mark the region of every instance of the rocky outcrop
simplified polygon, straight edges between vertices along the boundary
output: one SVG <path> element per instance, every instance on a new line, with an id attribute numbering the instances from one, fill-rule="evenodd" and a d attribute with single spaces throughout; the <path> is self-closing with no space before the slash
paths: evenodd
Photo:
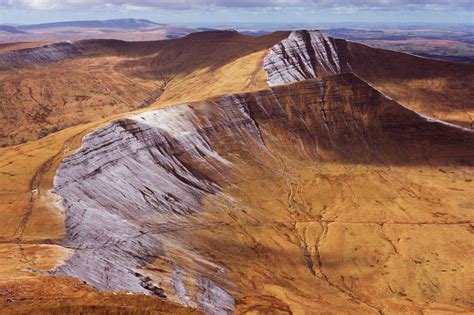
<path id="1" fill-rule="evenodd" d="M 300 81 L 313 78 L 321 77 L 328 74 L 337 74 L 344 70 L 345 65 L 342 65 L 337 52 L 333 38 L 326 37 L 319 30 L 298 30 L 291 33 L 288 38 L 283 40 L 270 49 L 270 52 L 264 60 L 264 68 L 268 74 L 268 84 L 275 85 Z"/>

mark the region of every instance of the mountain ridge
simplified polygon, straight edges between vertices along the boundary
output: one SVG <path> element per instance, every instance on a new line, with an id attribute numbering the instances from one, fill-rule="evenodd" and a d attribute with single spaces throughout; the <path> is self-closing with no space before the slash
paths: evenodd
<path id="1" fill-rule="evenodd" d="M 73 27 L 96 28 L 100 27 L 109 28 L 123 28 L 127 29 L 132 28 L 138 28 L 151 27 L 162 26 L 167 25 L 154 22 L 149 20 L 143 19 L 135 19 L 131 18 L 129 19 L 122 19 L 100 20 L 89 20 L 73 21 L 55 22 L 35 24 L 21 25 L 16 26 L 17 29 L 22 30 L 35 30 L 44 28 L 63 27 Z"/>
<path id="2" fill-rule="evenodd" d="M 0 284 L 14 289 L 0 297 L 0 310 L 19 299 L 25 311 L 38 309 L 38 298 L 60 296 L 62 305 L 79 314 L 108 297 L 101 310 L 114 311 L 125 302 L 122 291 L 144 304 L 131 306 L 130 312 L 179 304 L 191 310 L 212 314 L 260 312 L 289 314 L 309 312 L 359 313 L 472 312 L 471 267 L 472 212 L 474 132 L 463 125 L 444 122 L 469 110 L 469 80 L 474 71 L 463 65 L 426 60 L 325 37 L 313 30 L 302 34 L 283 32 L 261 37 L 247 37 L 232 32 L 204 33 L 169 41 L 131 43 L 106 40 L 84 48 L 74 57 L 53 63 L 39 57 L 39 65 L 0 70 L 0 103 L 15 124 L 2 124 L 14 132 L 53 126 L 59 129 L 44 132 L 42 138 L 0 149 L 0 212 L 8 223 L 0 227 Z M 272 85 L 272 72 L 265 71 L 265 58 L 273 60 L 266 66 L 288 83 Z M 32 125 L 20 113 L 30 114 L 42 124 Z M 444 106 L 445 98 L 458 100 L 456 106 Z M 74 120 L 61 112 L 67 108 Z M 40 309 L 54 309 L 49 302 Z"/>
<path id="3" fill-rule="evenodd" d="M 474 109 L 471 100 L 474 96 L 468 86 L 469 77 L 474 79 L 474 66 L 426 59 L 400 53 L 371 48 L 367 46 L 338 39 L 327 39 L 318 31 L 279 32 L 260 37 L 243 36 L 233 31 L 212 31 L 196 33 L 172 41 L 128 42 L 113 40 L 86 40 L 51 44 L 46 46 L 0 53 L 0 67 L 3 71 L 3 88 L 4 99 L 0 98 L 0 106 L 4 108 L 5 119 L 17 120 L 16 111 L 9 105 L 12 99 L 21 98 L 20 104 L 29 99 L 40 107 L 28 110 L 38 112 L 31 117 L 19 117 L 24 121 L 7 142 L 13 144 L 32 139 L 80 122 L 88 122 L 88 108 L 81 111 L 74 124 L 66 116 L 59 127 L 50 122 L 63 108 L 64 101 L 71 110 L 92 103 L 80 95 L 63 97 L 59 101 L 59 94 L 54 88 L 55 76 L 63 76 L 62 68 L 72 68 L 67 80 L 79 91 L 84 89 L 97 90 L 97 95 L 106 113 L 117 113 L 128 108 L 151 106 L 155 103 L 170 104 L 201 99 L 212 96 L 213 87 L 223 80 L 212 80 L 215 71 L 222 76 L 230 75 L 227 67 L 246 69 L 246 74 L 240 78 L 239 87 L 229 88 L 225 92 L 235 93 L 240 90 L 261 88 L 273 81 L 271 58 L 274 67 L 289 77 L 279 77 L 279 84 L 342 72 L 353 72 L 392 98 L 422 114 L 468 128 L 473 128 Z M 107 59 L 111 71 L 116 74 L 118 86 L 96 80 L 102 76 L 101 71 L 91 69 L 87 74 L 74 75 L 90 67 L 87 60 L 97 64 Z M 37 73 L 54 69 L 49 74 L 51 85 L 45 88 L 51 91 L 45 94 L 35 90 L 38 80 Z M 133 89 L 133 104 L 128 100 L 117 108 L 110 110 L 123 96 L 130 79 L 137 83 Z M 272 51 L 286 45 L 296 45 L 285 49 L 293 55 L 290 60 Z M 325 64 L 325 54 L 338 59 L 340 69 L 336 72 L 331 70 L 335 63 Z M 13 89 L 11 81 L 20 79 L 30 87 L 22 86 L 20 94 Z M 199 87 L 200 82 L 192 78 L 206 78 L 210 83 L 203 89 Z M 292 36 L 300 33 L 308 39 L 306 45 L 299 36 L 295 42 Z M 84 81 L 77 79 L 85 75 L 89 77 L 94 73 L 95 80 Z M 238 66 L 246 59 L 250 61 L 244 66 Z M 199 56 L 186 48 L 193 47 Z M 203 54 L 211 54 L 212 58 L 205 58 Z M 123 93 L 116 97 L 110 97 L 116 93 Z M 223 53 L 226 46 L 231 51 Z M 289 44 L 287 37 L 294 43 Z M 271 52 L 267 56 L 266 48 Z M 426 87 L 432 91 L 427 93 Z"/>
<path id="4" fill-rule="evenodd" d="M 199 248 L 191 249 L 180 241 L 180 229 L 163 231 L 161 222 L 173 222 L 172 226 L 181 227 L 197 224 L 195 216 L 205 212 L 205 198 L 219 199 L 219 204 L 233 203 L 236 209 L 250 207 L 234 195 L 227 196 L 228 188 L 239 184 L 233 174 L 240 172 L 239 168 L 248 163 L 276 173 L 282 172 L 279 161 L 312 164 L 339 162 L 343 164 L 404 166 L 430 163 L 434 167 L 447 167 L 451 165 L 473 165 L 474 161 L 469 154 L 468 144 L 474 142 L 474 132 L 427 119 L 383 95 L 350 72 L 275 87 L 245 94 L 226 95 L 213 99 L 145 112 L 116 121 L 87 135 L 76 153 L 63 160 L 55 176 L 54 192 L 62 197 L 66 206 L 66 247 L 76 247 L 76 253 L 56 272 L 77 277 L 101 290 L 142 291 L 141 287 L 187 305 L 194 305 L 210 314 L 231 312 L 242 291 L 236 290 L 239 280 L 217 261 L 195 255 Z M 147 273 L 151 279 L 168 279 L 174 288 L 184 286 L 172 275 L 177 272 L 187 275 L 193 289 L 184 289 L 184 296 L 175 290 L 141 282 L 141 278 Z M 171 271 L 157 274 L 146 270 L 157 260 L 167 260 L 166 252 L 178 250 L 180 261 L 198 260 L 200 264 L 171 261 Z M 213 300 L 212 308 L 206 309 L 200 300 L 200 292 Z M 149 232 L 129 231 L 124 224 L 130 220 L 131 227 L 146 226 Z M 215 288 L 208 292 L 199 279 L 208 279 Z M 116 264 L 112 269 L 102 263 L 113 259 Z M 269 261 L 265 264 L 268 272 L 276 273 Z M 135 261 L 136 257 L 155 257 L 146 261 Z M 106 194 L 96 187 L 109 187 Z M 235 223 L 228 223 L 225 229 L 233 229 Z M 307 220 L 319 220 L 309 214 Z M 214 275 L 214 268 L 223 270 Z M 129 273 L 136 268 L 141 272 Z M 194 298 L 191 291 L 198 292 Z"/>

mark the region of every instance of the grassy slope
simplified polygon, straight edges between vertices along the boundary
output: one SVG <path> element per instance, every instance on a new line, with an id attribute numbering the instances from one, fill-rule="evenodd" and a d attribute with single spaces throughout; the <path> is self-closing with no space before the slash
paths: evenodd
<path id="1" fill-rule="evenodd" d="M 157 107 L 179 102 L 197 100 L 221 94 L 262 88 L 266 86 L 266 78 L 260 62 L 266 54 L 265 50 L 287 35 L 283 32 L 259 38 L 240 35 L 232 32 L 220 32 L 216 34 L 195 34 L 177 40 L 134 43 L 115 41 L 103 41 L 86 51 L 83 57 L 52 64 L 38 68 L 26 68 L 0 72 L 0 107 L 2 111 L 0 122 L 4 127 L 0 132 L 2 138 L 0 145 L 10 145 L 32 140 L 58 130 L 117 114 L 148 106 L 154 102 Z"/>

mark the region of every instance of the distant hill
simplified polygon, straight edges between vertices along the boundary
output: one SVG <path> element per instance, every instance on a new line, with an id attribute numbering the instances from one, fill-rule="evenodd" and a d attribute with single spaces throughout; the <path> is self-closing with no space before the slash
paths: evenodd
<path id="1" fill-rule="evenodd" d="M 71 21 L 59 22 L 47 23 L 28 25 L 19 26 L 18 29 L 23 30 L 35 30 L 55 28 L 73 27 L 80 28 L 114 28 L 129 29 L 146 28 L 164 26 L 165 24 L 156 23 L 152 21 L 144 19 L 115 19 L 111 20 L 107 20 L 103 21 L 98 20 L 78 21 Z"/>
<path id="2" fill-rule="evenodd" d="M 131 19 L 118 19 L 99 21 L 101 20 L 73 21 L 57 22 L 17 26 L 5 25 L 0 25 L 0 43 L 29 42 L 52 42 L 72 40 L 95 39 L 114 39 L 130 41 L 145 41 L 177 38 L 185 36 L 191 33 L 203 30 L 203 29 L 177 25 L 170 25 L 158 23 L 144 19 Z"/>
<path id="3" fill-rule="evenodd" d="M 0 31 L 1 31 L 14 34 L 26 34 L 26 32 L 22 31 L 15 27 L 8 25 L 0 25 Z"/>

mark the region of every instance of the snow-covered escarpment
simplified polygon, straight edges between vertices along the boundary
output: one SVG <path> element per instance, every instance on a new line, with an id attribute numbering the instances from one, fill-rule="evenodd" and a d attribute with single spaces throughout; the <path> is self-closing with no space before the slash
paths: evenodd
<path id="1" fill-rule="evenodd" d="M 170 284 L 170 293 L 154 282 L 139 270 L 153 262 L 158 257 L 166 257 L 166 250 L 178 251 L 180 256 L 204 263 L 206 259 L 184 248 L 179 236 L 173 234 L 186 229 L 188 216 L 197 215 L 202 209 L 202 200 L 206 195 L 215 194 L 228 179 L 231 163 L 214 151 L 211 138 L 216 136 L 227 138 L 227 146 L 245 145 L 246 139 L 254 140 L 257 129 L 245 108 L 231 97 L 223 97 L 218 111 L 211 108 L 212 104 L 204 104 L 196 108 L 185 105 L 149 112 L 118 121 L 96 131 L 85 138 L 82 147 L 72 156 L 64 160 L 55 177 L 55 193 L 62 196 L 67 210 L 65 244 L 76 249 L 73 258 L 55 272 L 71 275 L 81 279 L 101 290 L 115 290 L 151 293 L 166 297 L 174 294 L 178 302 L 204 310 L 212 314 L 228 313 L 233 309 L 234 301 L 230 295 L 204 274 L 196 272 L 191 275 L 194 288 L 192 297 L 182 283 L 186 271 L 176 261 L 166 258 L 171 271 L 165 277 Z M 220 270 L 217 276 L 225 278 L 224 269 L 209 262 L 205 262 L 213 270 Z"/>
<path id="2" fill-rule="evenodd" d="M 341 72 L 341 66 L 337 50 L 335 48 L 334 39 L 326 37 L 318 30 L 298 30 L 292 32 L 288 38 L 273 46 L 264 61 L 264 68 L 268 74 L 268 83 L 271 85 L 283 84 L 293 82 L 319 77 L 323 74 L 336 74 Z"/>

